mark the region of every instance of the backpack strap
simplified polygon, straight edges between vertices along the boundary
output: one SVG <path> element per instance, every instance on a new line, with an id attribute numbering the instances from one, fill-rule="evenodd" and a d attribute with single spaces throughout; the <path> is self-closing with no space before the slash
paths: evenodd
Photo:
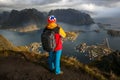
<path id="1" fill-rule="evenodd" d="M 58 26 L 53 29 L 53 30 L 55 33 L 59 33 L 60 26 L 59 28 Z"/>
<path id="2" fill-rule="evenodd" d="M 54 31 L 55 33 L 59 33 L 59 30 L 60 28 L 57 23 L 57 26 L 54 28 L 52 29 L 48 29 L 46 26 L 45 29 L 42 31 L 45 32 L 47 30 Z"/>

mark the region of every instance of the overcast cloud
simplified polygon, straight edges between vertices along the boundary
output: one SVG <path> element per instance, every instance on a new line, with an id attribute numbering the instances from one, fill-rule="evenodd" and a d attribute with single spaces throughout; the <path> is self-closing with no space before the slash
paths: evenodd
<path id="1" fill-rule="evenodd" d="M 60 8 L 58 9 L 65 8 L 63 9 L 69 8 L 73 8 L 79 10 L 84 10 L 92 12 L 97 15 L 91 15 L 94 17 L 100 17 L 109 16 L 107 17 L 120 14 L 120 0 L 0 0 L 0 9 L 1 11 L 6 10 L 10 10 L 15 9 L 19 10 L 27 8 L 35 8 L 39 10 L 40 11 L 48 11 L 52 9 L 56 9 Z"/>

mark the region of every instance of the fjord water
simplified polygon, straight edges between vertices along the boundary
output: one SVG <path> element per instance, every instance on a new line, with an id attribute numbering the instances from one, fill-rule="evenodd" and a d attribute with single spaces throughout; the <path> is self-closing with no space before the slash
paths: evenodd
<path id="1" fill-rule="evenodd" d="M 109 44 L 111 49 L 112 48 L 114 50 L 120 50 L 120 42 L 119 44 L 120 40 L 120 37 L 113 37 L 108 35 L 106 30 L 99 28 L 98 25 L 94 24 L 93 25 L 87 26 L 82 26 L 80 27 L 76 26 L 75 28 L 75 26 L 72 28 L 65 28 L 67 27 L 63 28 L 66 30 L 70 29 L 68 30 L 73 31 L 71 30 L 76 31 L 82 30 L 85 32 L 80 32 L 79 36 L 78 37 L 74 42 L 70 41 L 66 41 L 64 44 L 64 46 L 63 51 L 65 55 L 73 56 L 77 57 L 77 60 L 78 58 L 81 62 L 88 63 L 90 61 L 88 57 L 87 57 L 82 53 L 76 52 L 75 50 L 75 46 L 79 44 L 84 42 L 88 44 L 86 45 L 93 45 L 100 44 L 105 40 L 103 39 L 108 38 Z M 100 30 L 100 32 L 96 32 L 93 30 Z"/>
<path id="2" fill-rule="evenodd" d="M 62 25 L 62 26 L 65 30 L 66 31 L 77 31 L 81 30 L 85 32 L 80 32 L 79 35 L 76 40 L 72 42 L 73 41 L 65 41 L 63 45 L 63 53 L 64 55 L 77 57 L 77 59 L 78 59 L 82 62 L 86 63 L 89 62 L 89 58 L 84 55 L 84 54 L 76 52 L 75 50 L 75 46 L 81 43 L 85 42 L 89 45 L 94 45 L 102 43 L 105 38 L 108 38 L 109 42 L 111 48 L 115 50 L 120 50 L 120 37 L 112 37 L 107 34 L 107 31 L 100 28 L 95 24 L 88 26 L 75 26 L 62 23 L 58 23 Z M 11 31 L 5 30 L 0 30 L 0 34 L 1 34 L 9 40 L 15 45 L 17 46 L 22 45 L 27 45 L 33 42 L 40 42 L 40 37 L 42 30 L 39 30 L 31 32 L 23 33 Z M 96 32 L 93 30 L 100 30 L 100 32 Z"/>

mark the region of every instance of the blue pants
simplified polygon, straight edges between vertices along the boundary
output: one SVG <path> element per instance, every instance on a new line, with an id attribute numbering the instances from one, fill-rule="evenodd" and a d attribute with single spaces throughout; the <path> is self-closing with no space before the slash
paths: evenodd
<path id="1" fill-rule="evenodd" d="M 55 70 L 55 73 L 58 74 L 61 72 L 60 67 L 60 61 L 62 50 L 60 50 L 53 52 L 49 52 L 48 63 L 49 61 L 49 66 L 50 70 Z"/>

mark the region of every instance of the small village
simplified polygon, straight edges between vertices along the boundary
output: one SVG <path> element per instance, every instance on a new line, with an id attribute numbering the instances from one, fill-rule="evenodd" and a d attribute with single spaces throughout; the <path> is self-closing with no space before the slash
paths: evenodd
<path id="1" fill-rule="evenodd" d="M 112 51 L 112 50 L 109 45 L 108 39 L 106 38 L 101 44 L 91 45 L 87 45 L 87 43 L 84 43 L 84 42 L 76 46 L 75 49 L 76 51 L 84 54 L 89 57 L 90 60 L 93 60 L 97 58 L 97 59 L 105 55 L 107 55 L 111 53 Z"/>

